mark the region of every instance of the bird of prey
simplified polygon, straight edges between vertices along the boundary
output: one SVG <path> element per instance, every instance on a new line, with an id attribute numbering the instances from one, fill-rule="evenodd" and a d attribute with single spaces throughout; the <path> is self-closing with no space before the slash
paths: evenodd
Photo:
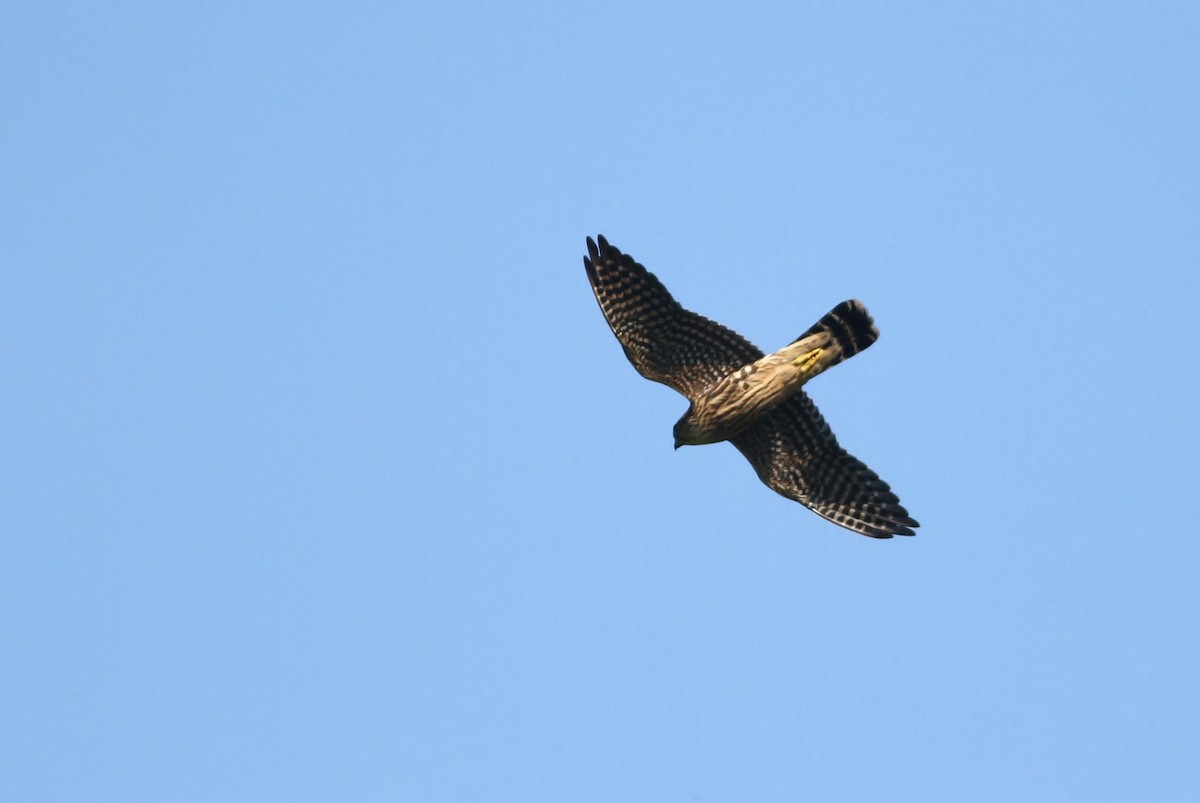
<path id="1" fill-rule="evenodd" d="M 763 483 L 785 497 L 797 501 L 835 524 L 876 539 L 911 534 L 918 525 L 879 475 L 841 448 L 818 409 L 800 386 L 818 374 L 872 345 L 879 333 L 861 301 L 853 300 L 841 303 L 789 345 L 768 356 L 737 333 L 678 304 L 655 275 L 601 237 L 587 240 L 586 273 L 602 312 L 630 362 L 643 377 L 667 385 L 687 397 L 691 405 L 674 427 L 675 447 L 729 441 L 746 457 Z"/>

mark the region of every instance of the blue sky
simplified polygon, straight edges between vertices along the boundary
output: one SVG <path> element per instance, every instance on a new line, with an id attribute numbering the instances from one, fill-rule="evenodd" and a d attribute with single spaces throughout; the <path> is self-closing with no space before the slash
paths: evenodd
<path id="1" fill-rule="evenodd" d="M 0 276 L 0 529 L 0 796 L 7 800 L 366 801 L 1186 800 L 1199 783 L 1197 690 L 1197 268 L 1200 263 L 1200 12 L 1194 3 L 644 4 L 245 4 L 16 3 L 0 11 L 0 192 L 5 260 Z M 841 299 L 862 298 L 883 332 L 878 344 L 809 387 L 843 444 L 886 477 L 922 526 L 917 538 L 878 542 L 843 531 L 767 490 L 729 445 L 671 450 L 671 428 L 686 401 L 634 373 L 598 312 L 581 265 L 585 236 L 601 233 L 648 265 L 684 303 L 771 349 L 790 341 Z"/>

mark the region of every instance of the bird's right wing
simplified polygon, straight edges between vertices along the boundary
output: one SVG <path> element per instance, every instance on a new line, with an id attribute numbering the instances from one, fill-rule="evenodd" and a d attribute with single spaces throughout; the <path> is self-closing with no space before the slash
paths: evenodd
<path id="1" fill-rule="evenodd" d="M 918 522 L 911 517 L 887 484 L 872 470 L 841 447 L 820 412 L 805 392 L 801 390 L 760 420 L 729 440 L 751 463 L 762 482 L 783 496 L 799 502 L 833 523 L 873 538 L 889 538 L 895 535 L 913 535 Z"/>
<path id="2" fill-rule="evenodd" d="M 760 350 L 739 334 L 703 316 L 685 309 L 673 298 L 656 276 L 599 236 L 598 244 L 589 237 L 587 241 L 589 256 L 584 258 L 588 278 L 604 316 L 633 366 L 647 379 L 663 383 L 694 400 L 707 388 L 736 369 L 764 356 Z"/>

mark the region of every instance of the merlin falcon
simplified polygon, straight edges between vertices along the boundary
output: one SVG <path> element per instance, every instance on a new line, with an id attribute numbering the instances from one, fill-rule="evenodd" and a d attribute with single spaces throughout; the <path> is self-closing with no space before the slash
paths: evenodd
<path id="1" fill-rule="evenodd" d="M 691 401 L 687 411 L 674 427 L 675 447 L 729 441 L 746 457 L 763 483 L 788 499 L 795 500 L 831 522 L 869 537 L 911 536 L 918 525 L 880 476 L 840 446 L 832 431 L 802 387 L 809 379 L 872 345 L 879 333 L 861 301 L 849 300 L 838 305 L 792 343 L 769 356 L 733 330 L 680 306 L 654 274 L 600 237 L 587 240 L 586 273 L 602 312 L 630 362 L 643 377 L 671 387 Z"/>

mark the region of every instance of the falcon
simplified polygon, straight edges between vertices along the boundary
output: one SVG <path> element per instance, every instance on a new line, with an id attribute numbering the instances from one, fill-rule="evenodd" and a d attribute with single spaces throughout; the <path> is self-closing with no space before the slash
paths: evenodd
<path id="1" fill-rule="evenodd" d="M 862 302 L 853 299 L 839 304 L 793 342 L 768 356 L 738 333 L 680 305 L 654 274 L 599 236 L 587 239 L 586 274 L 604 317 L 634 368 L 645 378 L 670 386 L 691 403 L 674 428 L 675 447 L 728 441 L 745 456 L 763 483 L 784 497 L 799 502 L 828 521 L 872 538 L 913 535 L 917 525 L 887 484 L 874 471 L 843 449 L 802 386 L 815 376 L 872 345 L 879 333 Z"/>

